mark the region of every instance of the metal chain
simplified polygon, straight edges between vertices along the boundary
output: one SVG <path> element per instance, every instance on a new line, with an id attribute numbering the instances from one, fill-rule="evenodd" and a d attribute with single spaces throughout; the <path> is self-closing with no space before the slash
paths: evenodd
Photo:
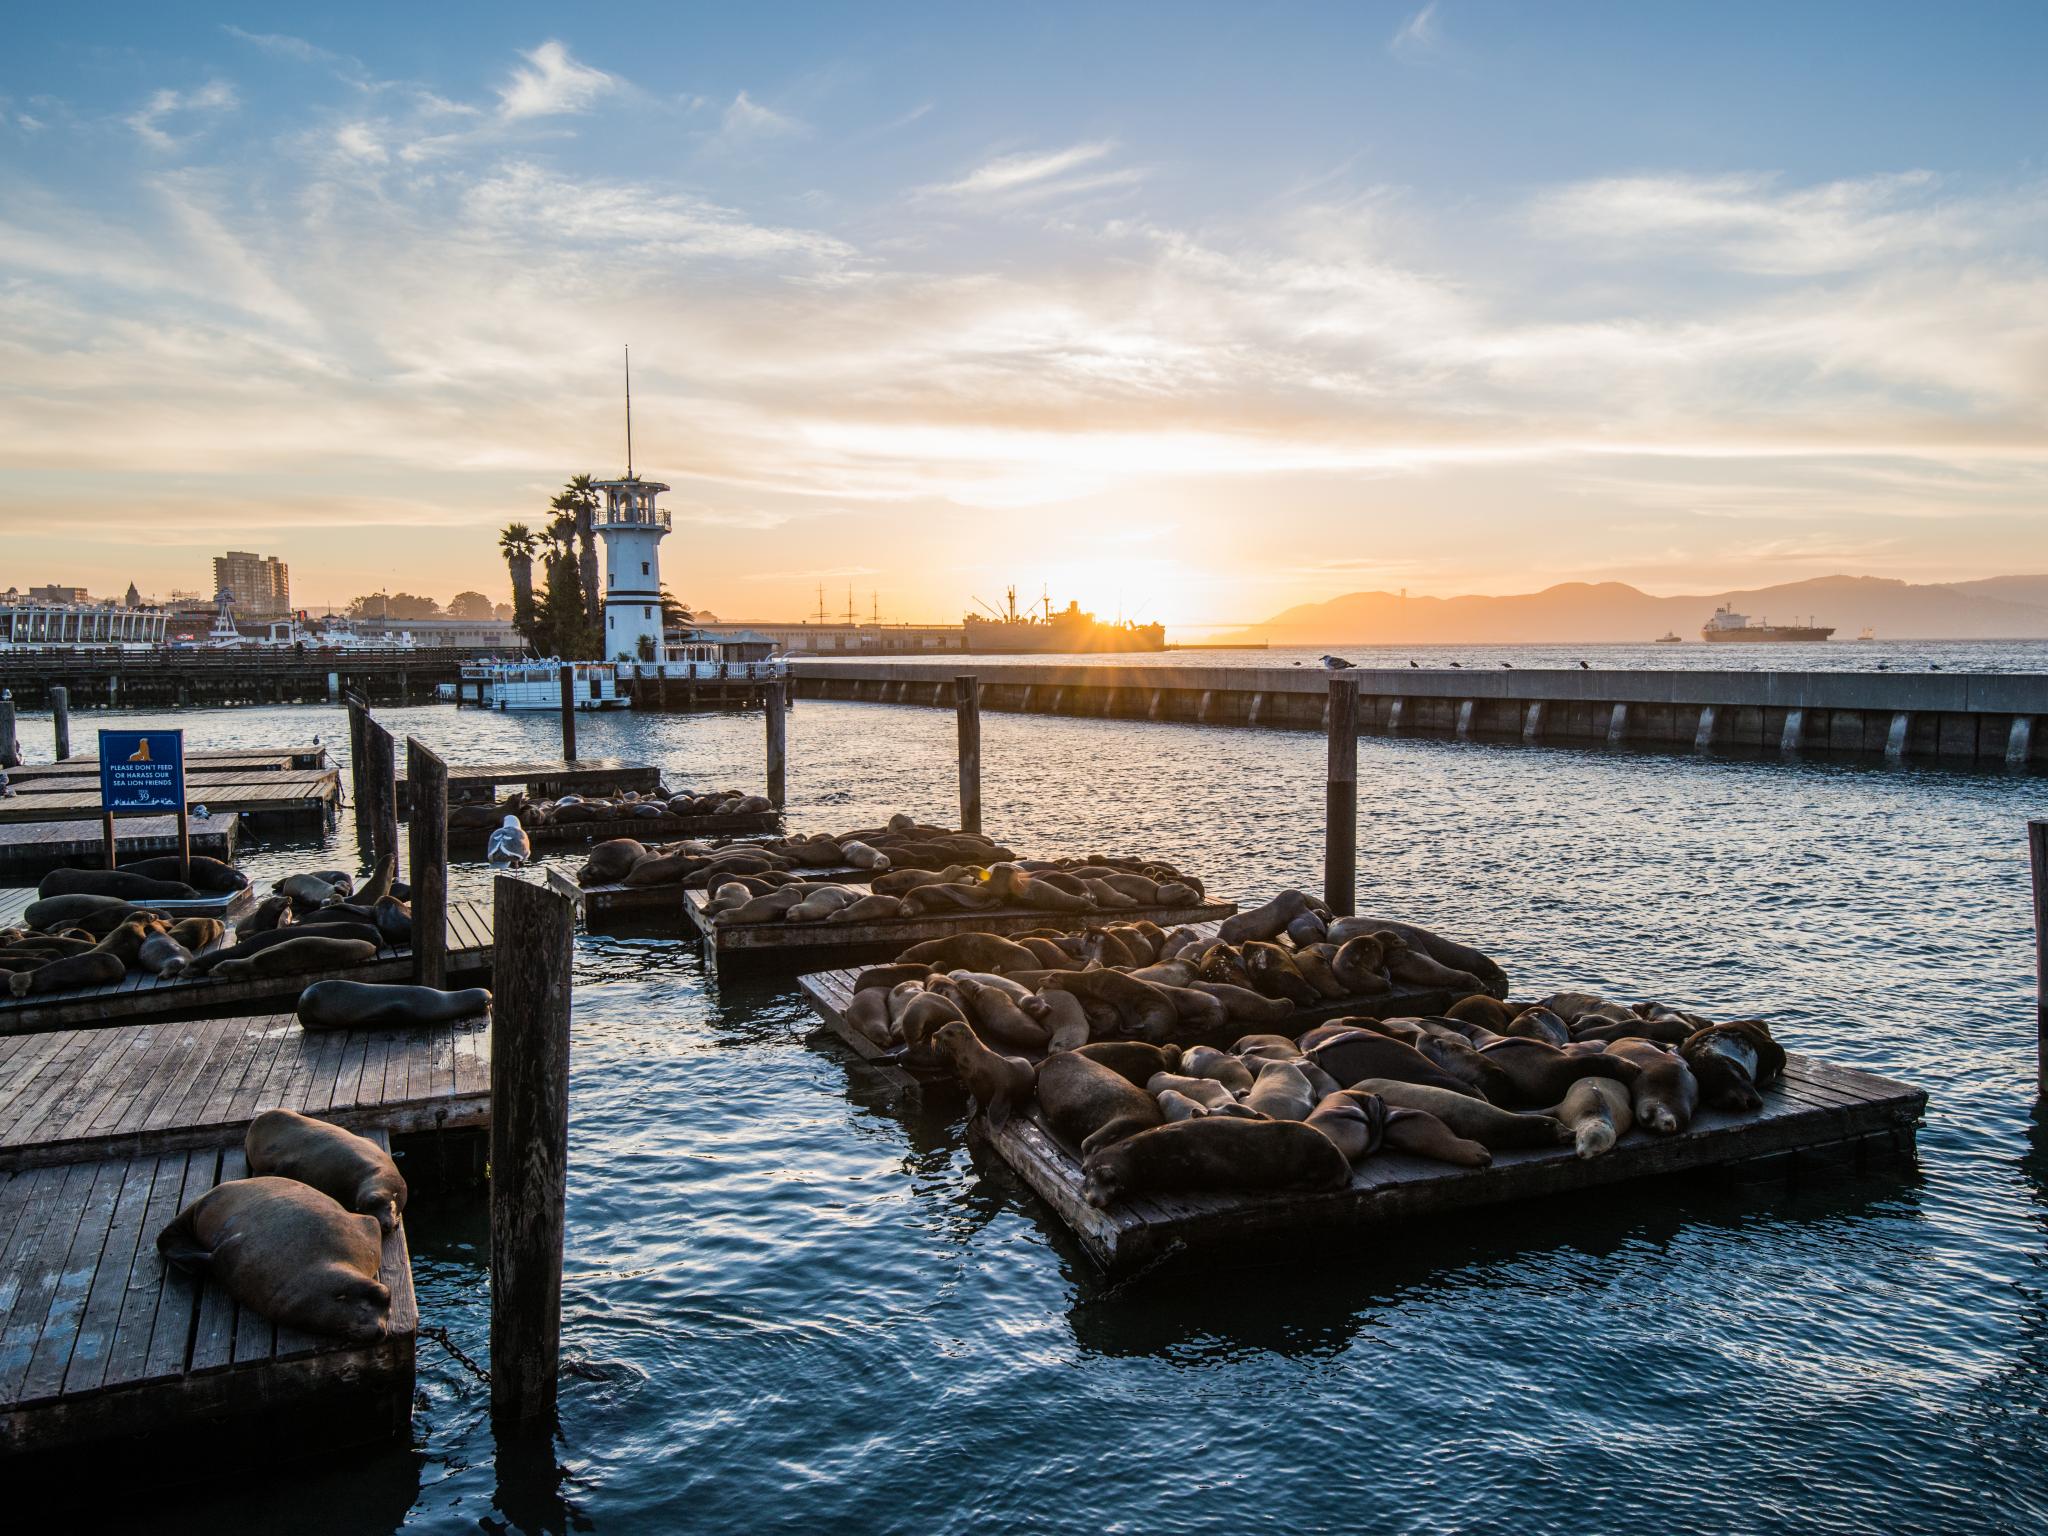
<path id="1" fill-rule="evenodd" d="M 451 1340 L 445 1328 L 424 1326 L 417 1329 L 420 1335 L 429 1338 L 443 1346 L 457 1361 L 471 1372 L 481 1382 L 488 1384 L 491 1379 L 489 1370 L 480 1365 Z"/>
<path id="2" fill-rule="evenodd" d="M 1097 1302 L 1113 1300 L 1185 1250 L 1185 1245 L 1181 1239 L 1175 1238 L 1158 1254 L 1139 1269 L 1121 1279 L 1092 1299 Z"/>

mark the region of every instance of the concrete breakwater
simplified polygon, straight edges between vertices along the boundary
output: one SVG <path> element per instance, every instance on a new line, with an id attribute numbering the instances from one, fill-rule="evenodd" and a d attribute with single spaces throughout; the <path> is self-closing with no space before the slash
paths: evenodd
<path id="1" fill-rule="evenodd" d="M 1236 668 L 941 663 L 868 664 L 816 661 L 790 664 L 797 698 L 951 706 L 956 676 L 978 675 L 982 706 L 997 710 L 1204 724 L 1303 729 L 1325 729 L 1333 674 L 1357 683 L 1361 727 L 1380 732 L 1562 744 L 1805 751 L 2023 768 L 2048 764 L 2048 742 L 2037 740 L 2036 720 L 2048 714 L 2048 676 L 2033 674 L 1403 669 Z"/>

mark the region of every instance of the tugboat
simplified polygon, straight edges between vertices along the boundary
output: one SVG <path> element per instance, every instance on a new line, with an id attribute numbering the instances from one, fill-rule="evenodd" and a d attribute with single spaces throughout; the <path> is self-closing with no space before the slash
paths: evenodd
<path id="1" fill-rule="evenodd" d="M 1752 625 L 1747 616 L 1737 613 L 1729 605 L 1721 605 L 1701 632 L 1702 639 L 1709 642 L 1819 642 L 1827 640 L 1834 632 L 1834 628 L 1814 625 L 1811 621 L 1805 625 L 1772 625 L 1763 619 Z"/>
<path id="2" fill-rule="evenodd" d="M 1675 644 L 1682 643 L 1681 637 L 1675 632 L 1668 631 L 1653 643 L 1664 644 Z"/>

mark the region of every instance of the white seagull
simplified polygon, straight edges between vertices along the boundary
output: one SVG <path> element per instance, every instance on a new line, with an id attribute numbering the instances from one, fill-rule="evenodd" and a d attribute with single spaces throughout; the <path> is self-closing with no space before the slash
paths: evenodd
<path id="1" fill-rule="evenodd" d="M 494 866 L 515 868 L 523 867 L 531 858 L 530 839 L 516 816 L 507 815 L 500 827 L 492 832 L 488 841 L 487 858 Z"/>
<path id="2" fill-rule="evenodd" d="M 1356 664 L 1335 655 L 1325 654 L 1320 659 L 1325 669 L 1336 670 L 1353 669 Z"/>

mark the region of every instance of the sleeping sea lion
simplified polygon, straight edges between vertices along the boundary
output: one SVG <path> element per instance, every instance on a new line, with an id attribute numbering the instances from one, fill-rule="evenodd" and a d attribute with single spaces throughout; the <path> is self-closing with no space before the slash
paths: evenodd
<path id="1" fill-rule="evenodd" d="M 1048 1038 L 1047 1031 L 1039 1022 L 1023 1012 L 1014 996 L 1004 989 L 987 984 L 968 974 L 954 973 L 952 980 L 965 1003 L 976 1033 L 993 1044 L 1015 1049 L 1044 1051 Z"/>
<path id="2" fill-rule="evenodd" d="M 1368 1029 L 1352 1029 L 1321 1041 L 1306 1054 L 1341 1087 L 1349 1087 L 1367 1078 L 1388 1078 L 1419 1083 L 1478 1098 L 1478 1090 L 1450 1073 L 1407 1044 Z"/>
<path id="3" fill-rule="evenodd" d="M 1492 1154 L 1480 1143 L 1458 1136 L 1442 1121 L 1425 1111 L 1390 1106 L 1386 1112 L 1384 1143 L 1386 1147 L 1429 1159 L 1473 1168 L 1489 1166 Z"/>
<path id="4" fill-rule="evenodd" d="M 632 838 L 617 838 L 596 844 L 590 851 L 584 864 L 576 874 L 577 883 L 582 886 L 614 884 L 623 881 L 628 871 L 649 852 L 645 845 Z"/>
<path id="5" fill-rule="evenodd" d="M 1295 1121 L 1305 1120 L 1316 1102 L 1307 1077 L 1295 1064 L 1287 1062 L 1268 1062 L 1261 1067 L 1246 1100 L 1250 1107 L 1271 1119 Z"/>
<path id="6" fill-rule="evenodd" d="M 1787 1058 L 1762 1021 L 1736 1021 L 1699 1030 L 1682 1045 L 1680 1054 L 1698 1081 L 1701 1102 L 1710 1108 L 1750 1113 L 1763 1107 L 1759 1090 L 1782 1076 Z"/>
<path id="7" fill-rule="evenodd" d="M 1429 1086 L 1386 1079 L 1365 1079 L 1345 1092 L 1380 1096 L 1390 1107 L 1423 1110 L 1443 1122 L 1454 1134 L 1496 1151 L 1530 1148 L 1552 1148 L 1573 1142 L 1572 1129 L 1548 1115 L 1509 1111 L 1479 1099 Z"/>
<path id="8" fill-rule="evenodd" d="M 1383 1140 L 1388 1108 L 1386 1102 L 1375 1095 L 1341 1092 L 1320 1100 L 1306 1120 L 1306 1124 L 1328 1137 L 1351 1163 L 1357 1163 L 1378 1149 Z"/>
<path id="9" fill-rule="evenodd" d="M 1293 1002 L 1285 998 L 1268 998 L 1244 986 L 1198 978 L 1189 984 L 1189 989 L 1202 992 L 1214 997 L 1223 1004 L 1228 1020 L 1240 1023 L 1279 1023 L 1295 1011 Z"/>
<path id="10" fill-rule="evenodd" d="M 1176 1073 L 1182 1070 L 1185 1059 L 1179 1047 L 1135 1041 L 1098 1041 L 1075 1048 L 1072 1053 L 1084 1057 L 1108 1068 L 1141 1089 L 1152 1076 L 1162 1072 Z"/>
<path id="11" fill-rule="evenodd" d="M 290 925 L 238 939 L 236 944 L 198 955 L 188 965 L 184 973 L 188 978 L 208 975 L 221 963 L 244 959 L 263 950 L 300 938 L 345 939 L 365 942 L 376 948 L 381 942 L 381 937 L 374 928 L 359 924 L 325 923 L 316 925 L 310 923 Z"/>
<path id="12" fill-rule="evenodd" d="M 1262 906 L 1248 912 L 1240 912 L 1222 922 L 1218 930 L 1218 937 L 1224 944 L 1237 945 L 1250 940 L 1271 940 L 1286 932 L 1288 925 L 1314 905 L 1306 894 L 1298 890 L 1289 889 L 1282 891 Z"/>
<path id="13" fill-rule="evenodd" d="M 1562 1102 L 1546 1113 L 1563 1122 L 1573 1130 L 1579 1158 L 1589 1159 L 1606 1154 L 1633 1124 L 1630 1088 L 1606 1078 L 1588 1077 L 1573 1083 Z"/>
<path id="14" fill-rule="evenodd" d="M 932 973 L 932 967 L 926 964 L 900 962 L 865 969 L 856 979 L 853 991 L 857 993 L 875 987 L 885 991 L 906 980 L 921 981 Z"/>
<path id="15" fill-rule="evenodd" d="M 169 979 L 181 974 L 194 958 L 193 951 L 167 931 L 150 934 L 143 942 L 138 953 L 138 968 L 151 975 Z"/>
<path id="16" fill-rule="evenodd" d="M 1197 1104 L 1206 1112 L 1236 1103 L 1235 1096 L 1221 1083 L 1212 1079 L 1162 1072 L 1149 1079 L 1145 1085 L 1146 1091 L 1157 1097 L 1170 1093 L 1175 1093 Z"/>
<path id="17" fill-rule="evenodd" d="M 1504 1002 L 1484 993 L 1474 993 L 1460 999 L 1446 1011 L 1446 1016 L 1461 1021 L 1477 1024 L 1495 1033 L 1504 1033 L 1513 1016 Z"/>
<path id="18" fill-rule="evenodd" d="M 1047 1057 L 1036 1073 L 1037 1098 L 1044 1117 L 1055 1133 L 1085 1156 L 1096 1149 L 1163 1123 L 1156 1097 L 1118 1072 L 1076 1050 Z"/>
<path id="19" fill-rule="evenodd" d="M 387 1332 L 390 1292 L 378 1279 L 383 1248 L 376 1218 L 346 1211 L 329 1196 L 296 1179 L 264 1176 L 220 1183 L 186 1207 L 157 1235 L 156 1246 L 165 1259 L 214 1280 L 239 1302 L 272 1321 L 312 1333 L 366 1343 L 381 1339 Z"/>
<path id="20" fill-rule="evenodd" d="M 272 931 L 291 922 L 293 917 L 293 904 L 291 898 L 280 893 L 264 899 L 248 917 L 238 920 L 237 935 L 243 937 Z"/>
<path id="21" fill-rule="evenodd" d="M 899 962 L 922 962 L 937 968 L 962 968 L 997 972 L 1039 968 L 1036 958 L 1030 950 L 1002 936 L 988 933 L 970 932 L 927 941 L 911 946 L 898 955 Z"/>
<path id="22" fill-rule="evenodd" d="M 37 887 L 38 897 L 45 898 L 67 895 L 90 894 L 138 902 L 157 900 L 194 900 L 201 894 L 197 888 L 183 881 L 151 878 L 128 869 L 89 869 L 61 868 L 46 875 Z"/>
<path id="23" fill-rule="evenodd" d="M 406 1205 L 408 1188 L 391 1155 L 375 1142 L 327 1122 L 281 1108 L 264 1111 L 253 1120 L 244 1140 L 247 1159 L 252 1175 L 272 1174 L 300 1181 L 329 1196 L 347 1210 L 374 1217 L 383 1232 L 395 1230 Z"/>
<path id="24" fill-rule="evenodd" d="M 230 864 L 206 855 L 192 854 L 189 860 L 189 873 L 181 873 L 179 858 L 173 854 L 131 861 L 121 867 L 129 872 L 160 880 L 171 880 L 191 885 L 206 893 L 229 893 L 247 888 L 250 882 L 247 874 Z"/>
<path id="25" fill-rule="evenodd" d="M 209 973 L 224 981 L 244 979 L 264 979 L 317 972 L 367 961 L 377 954 L 377 945 L 361 940 L 296 936 L 241 957 L 225 960 L 215 965 Z"/>
<path id="26" fill-rule="evenodd" d="M 300 994 L 295 1011 L 303 1029 L 382 1028 L 452 1023 L 482 1014 L 491 1006 L 491 992 L 483 988 L 443 990 L 422 986 L 331 979 L 310 984 Z"/>
<path id="27" fill-rule="evenodd" d="M 1505 1037 L 1478 1049 L 1478 1054 L 1493 1066 L 1504 1069 L 1513 1086 L 1494 1101 L 1516 1107 L 1534 1107 L 1557 1102 L 1572 1083 L 1587 1077 L 1603 1077 L 1630 1085 L 1641 1071 L 1636 1063 L 1598 1051 L 1569 1051 L 1536 1039 Z"/>
<path id="28" fill-rule="evenodd" d="M 344 899 L 348 889 L 352 889 L 352 881 L 345 887 L 326 873 L 301 872 L 288 876 L 275 883 L 273 891 L 291 898 L 295 906 L 301 910 L 325 905 L 335 899 L 338 889 Z"/>
<path id="29" fill-rule="evenodd" d="M 1182 1054 L 1182 1070 L 1190 1076 L 1215 1079 L 1236 1094 L 1250 1093 L 1256 1080 L 1252 1071 L 1237 1056 L 1206 1046 L 1198 1046 Z"/>
<path id="30" fill-rule="evenodd" d="M 1080 999 L 1073 994 L 1058 990 L 1045 990 L 1019 1003 L 1020 1010 L 1048 1032 L 1045 1048 L 1048 1053 L 1070 1050 L 1087 1044 L 1092 1033 L 1086 1011 Z"/>
<path id="31" fill-rule="evenodd" d="M 76 927 L 102 938 L 127 918 L 147 909 L 121 898 L 80 893 L 43 898 L 29 904 L 23 912 L 23 922 L 31 929 L 50 932 Z"/>
<path id="32" fill-rule="evenodd" d="M 1605 1054 L 1635 1062 L 1641 1070 L 1631 1090 L 1631 1109 L 1635 1123 L 1658 1135 L 1671 1135 L 1688 1129 L 1700 1099 L 1700 1085 L 1682 1056 L 1647 1040 L 1625 1039 L 1608 1044 Z"/>
<path id="33" fill-rule="evenodd" d="M 1258 1120 L 1211 1114 L 1146 1129 L 1091 1150 L 1084 1158 L 1084 1195 L 1095 1207 L 1106 1208 L 1118 1199 L 1135 1194 L 1205 1191 L 1281 1190 L 1331 1190 L 1345 1187 L 1351 1179 L 1350 1161 L 1326 1135 L 1298 1121 Z"/>
<path id="34" fill-rule="evenodd" d="M 128 968 L 118 955 L 95 949 L 82 953 L 60 957 L 29 970 L 14 971 L 8 978 L 9 992 L 16 997 L 42 995 L 56 991 L 105 985 L 122 980 Z"/>

